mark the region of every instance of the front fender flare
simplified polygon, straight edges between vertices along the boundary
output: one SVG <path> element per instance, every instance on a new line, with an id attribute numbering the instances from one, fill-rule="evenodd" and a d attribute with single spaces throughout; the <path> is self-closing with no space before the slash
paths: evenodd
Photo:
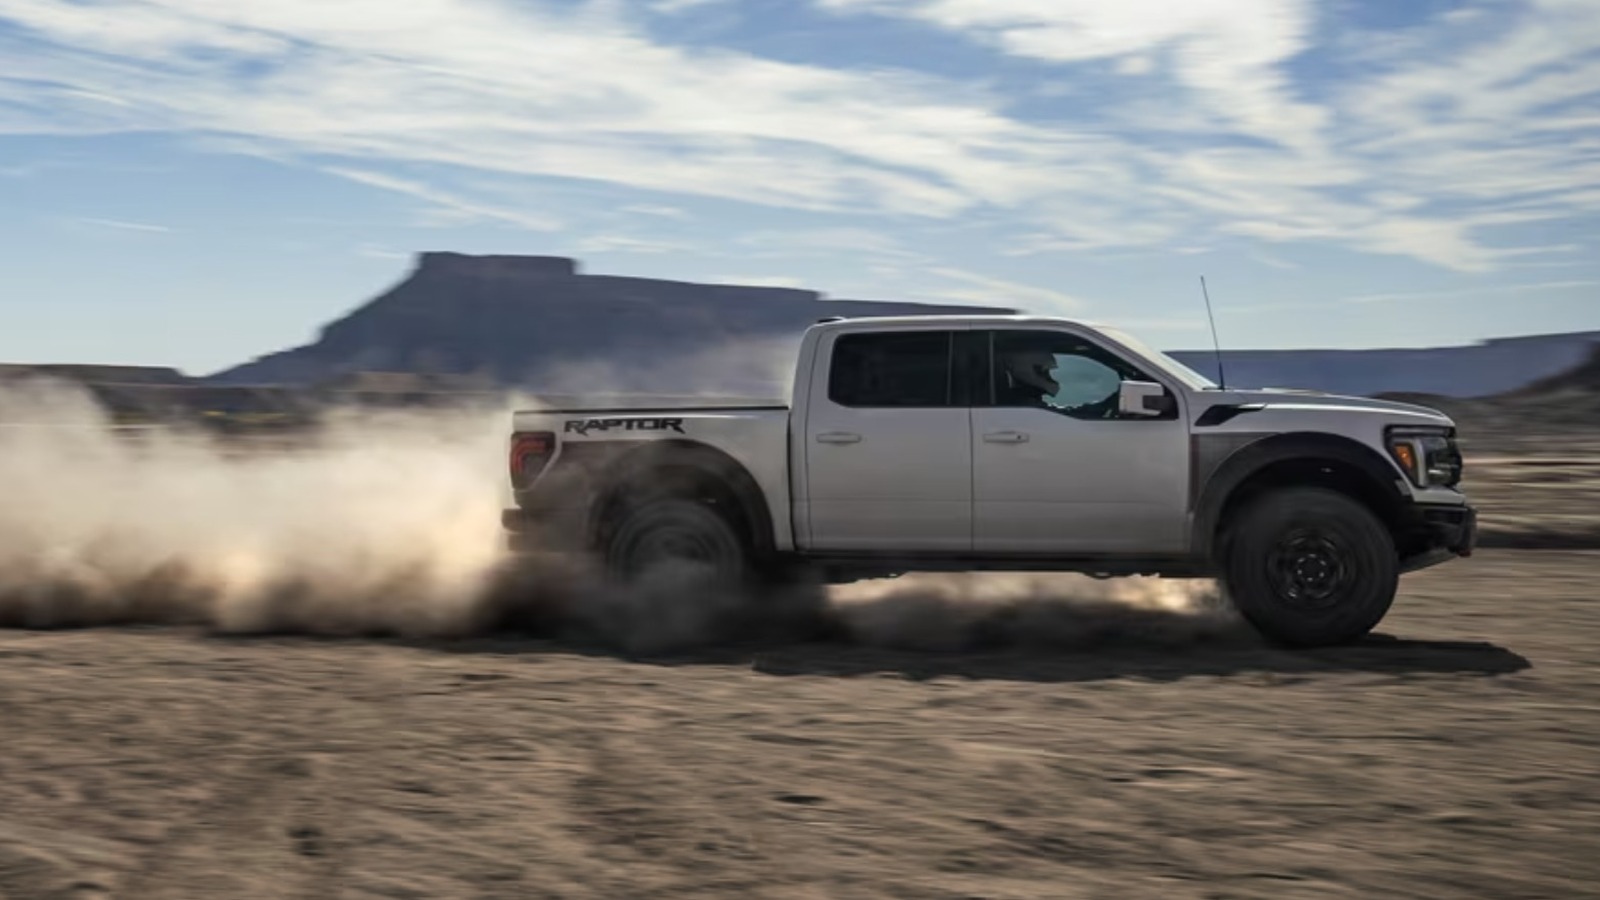
<path id="1" fill-rule="evenodd" d="M 1409 500 L 1403 475 L 1398 466 L 1373 449 L 1347 437 L 1309 432 L 1289 432 L 1263 437 L 1237 449 L 1214 469 L 1199 488 L 1192 521 L 1191 547 L 1196 556 L 1211 559 L 1222 514 L 1237 490 L 1270 466 L 1292 460 L 1321 460 L 1350 467 L 1366 478 L 1373 496 L 1387 498 L 1396 509 Z M 1393 509 L 1380 511 L 1391 515 Z"/>

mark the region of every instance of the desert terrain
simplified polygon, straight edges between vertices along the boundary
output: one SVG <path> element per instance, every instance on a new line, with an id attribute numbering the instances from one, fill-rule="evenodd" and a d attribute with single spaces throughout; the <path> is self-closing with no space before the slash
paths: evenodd
<path id="1" fill-rule="evenodd" d="M 13 430 L 0 460 L 10 490 L 0 520 L 0 898 L 508 897 L 1038 898 L 1600 897 L 1600 614 L 1594 584 L 1600 572 L 1600 445 L 1578 427 L 1539 436 L 1495 406 L 1465 411 L 1470 490 L 1484 510 L 1484 551 L 1409 577 L 1381 632 L 1355 647 L 1299 653 L 1266 645 L 1232 616 L 1209 583 L 1045 577 L 912 578 L 767 599 L 756 615 L 711 628 L 724 601 L 661 589 L 629 598 L 594 594 L 577 570 L 538 566 L 509 578 L 495 563 L 502 421 L 395 418 L 348 423 L 309 447 L 261 451 L 157 434 L 115 439 L 83 398 L 46 397 L 49 410 L 76 410 L 61 428 Z M 0 397 L 19 421 L 40 397 Z"/>
<path id="2" fill-rule="evenodd" d="M 1202 627 L 1161 610 L 1077 605 L 1071 596 L 1034 596 L 1035 614 L 1076 610 L 1053 630 L 993 628 L 978 646 L 954 649 L 981 631 L 960 599 L 880 598 L 849 634 L 728 644 L 645 658 L 508 633 L 451 640 L 369 640 L 282 636 L 232 637 L 176 626 L 0 632 L 0 895 L 7 897 L 901 897 L 1574 897 L 1600 894 L 1600 614 L 1593 592 L 1600 553 L 1489 550 L 1470 560 L 1411 576 L 1382 634 L 1357 647 L 1306 653 L 1269 648 L 1220 619 Z"/>

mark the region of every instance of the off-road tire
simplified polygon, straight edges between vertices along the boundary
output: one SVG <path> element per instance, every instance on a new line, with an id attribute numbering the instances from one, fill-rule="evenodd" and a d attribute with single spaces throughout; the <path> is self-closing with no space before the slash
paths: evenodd
<path id="1" fill-rule="evenodd" d="M 1283 488 L 1254 499 L 1230 522 L 1222 561 L 1227 592 L 1242 615 L 1267 638 L 1297 648 L 1353 643 L 1370 632 L 1387 614 L 1398 586 L 1399 566 L 1394 540 L 1382 521 L 1362 503 L 1327 488 Z"/>
<path id="2" fill-rule="evenodd" d="M 604 548 L 604 557 L 608 576 L 621 583 L 634 583 L 672 565 L 691 565 L 700 569 L 699 576 L 720 587 L 736 588 L 747 585 L 751 577 L 750 556 L 746 542 L 725 517 L 706 504 L 685 499 L 665 498 L 645 502 L 628 510 L 610 532 Z"/>

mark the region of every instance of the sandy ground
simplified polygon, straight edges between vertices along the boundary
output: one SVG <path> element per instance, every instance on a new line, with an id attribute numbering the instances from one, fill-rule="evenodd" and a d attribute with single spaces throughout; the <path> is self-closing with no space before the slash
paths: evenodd
<path id="1" fill-rule="evenodd" d="M 1071 652 L 910 653 L 826 643 L 782 643 L 643 662 L 510 636 L 443 643 L 223 637 L 174 628 L 0 633 L 0 897 L 549 897 L 997 898 L 1014 897 L 1600 897 L 1600 608 L 1594 601 L 1600 553 L 1495 551 L 1408 578 L 1384 634 L 1358 647 L 1308 653 L 1281 652 L 1239 635 L 1158 650 L 1115 639 Z"/>
<path id="2" fill-rule="evenodd" d="M 1517 455 L 1486 454 L 1468 457 L 1464 489 L 1480 512 L 1482 529 L 1480 538 L 1486 546 L 1528 549 L 1600 549 L 1600 447 L 1593 442 L 1563 452 Z"/>

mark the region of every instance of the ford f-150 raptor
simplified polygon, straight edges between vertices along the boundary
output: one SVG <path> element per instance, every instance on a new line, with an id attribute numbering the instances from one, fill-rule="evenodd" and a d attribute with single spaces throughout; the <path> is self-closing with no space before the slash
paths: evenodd
<path id="1" fill-rule="evenodd" d="M 1296 391 L 1226 389 L 1118 329 L 1053 318 L 926 316 L 822 321 L 802 338 L 789 404 L 608 409 L 545 409 L 515 414 L 509 470 L 516 503 L 502 518 L 514 549 L 570 545 L 596 552 L 616 577 L 630 579 L 669 559 L 688 559 L 725 578 L 756 578 L 805 569 L 835 581 L 935 570 L 1028 570 L 1221 579 L 1232 602 L 1268 638 L 1301 647 L 1348 642 L 1368 633 L 1389 610 L 1401 574 L 1473 552 L 1477 515 L 1458 488 L 1463 468 L 1452 420 L 1420 406 Z"/>

